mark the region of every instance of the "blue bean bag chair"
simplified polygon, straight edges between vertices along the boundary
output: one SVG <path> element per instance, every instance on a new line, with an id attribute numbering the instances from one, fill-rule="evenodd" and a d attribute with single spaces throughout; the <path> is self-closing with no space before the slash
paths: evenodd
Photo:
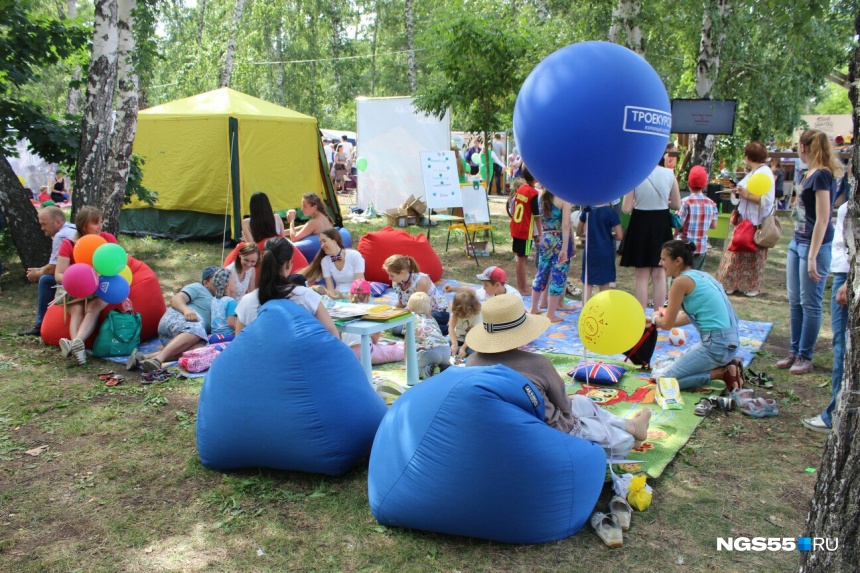
<path id="1" fill-rule="evenodd" d="M 385 402 L 372 389 L 358 360 L 350 348 L 330 334 L 307 310 L 288 300 L 272 300 L 263 305 L 257 317 L 214 361 L 200 393 L 196 430 L 198 452 L 204 467 L 219 470 L 263 467 L 340 476 L 369 454 L 375 432 L 387 410 Z"/>
<path id="2" fill-rule="evenodd" d="M 488 367 L 451 368 L 406 392 L 395 402 L 383 420 L 375 438 L 369 464 L 369 501 L 373 515 L 382 524 L 486 539 L 507 543 L 541 543 L 566 538 L 583 527 L 593 510 L 605 481 L 606 457 L 602 447 L 552 428 L 544 423 L 544 402 L 539 390 L 524 377 L 503 365 Z"/>
<path id="3" fill-rule="evenodd" d="M 311 235 L 301 240 L 294 242 L 295 247 L 304 255 L 308 262 L 311 262 L 318 252 L 320 248 L 319 239 L 319 235 Z M 338 230 L 342 238 L 344 247 L 349 248 L 352 246 L 350 233 L 348 229 L 344 228 L 339 228 Z"/>

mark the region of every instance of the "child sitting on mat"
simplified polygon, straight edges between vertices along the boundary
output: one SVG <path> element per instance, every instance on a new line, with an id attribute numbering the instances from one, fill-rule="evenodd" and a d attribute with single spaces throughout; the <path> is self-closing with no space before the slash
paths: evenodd
<path id="1" fill-rule="evenodd" d="M 481 305 L 474 291 L 468 290 L 455 295 L 451 305 L 451 314 L 449 324 L 449 336 L 451 343 L 451 356 L 455 358 L 457 362 L 463 361 L 472 351 L 465 342 L 466 335 L 471 328 L 482 324 L 481 311 Z"/>
<path id="2" fill-rule="evenodd" d="M 211 333 L 208 340 L 209 344 L 228 342 L 235 338 L 236 316 L 236 309 L 238 304 L 234 298 L 236 287 L 236 277 L 231 271 L 225 268 L 216 270 L 213 276 L 213 282 L 215 293 L 211 303 Z"/>
<path id="3" fill-rule="evenodd" d="M 432 376 L 437 365 L 442 371 L 450 365 L 450 347 L 437 322 L 431 314 L 431 300 L 427 293 L 421 292 L 415 292 L 408 298 L 407 309 L 416 315 L 415 322 L 415 334 L 417 353 L 417 361 L 419 372 L 419 378 L 423 380 Z"/>

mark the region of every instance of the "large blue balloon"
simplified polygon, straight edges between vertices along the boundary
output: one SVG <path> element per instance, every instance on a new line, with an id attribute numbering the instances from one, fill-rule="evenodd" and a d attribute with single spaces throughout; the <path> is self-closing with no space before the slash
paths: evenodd
<path id="1" fill-rule="evenodd" d="M 120 304 L 128 297 L 130 290 L 130 286 L 127 280 L 122 275 L 115 275 L 113 276 L 100 276 L 96 293 L 101 299 L 109 304 Z"/>
<path id="2" fill-rule="evenodd" d="M 570 45 L 555 52 L 538 64 L 525 81 L 517 97 L 513 119 L 515 138 L 521 155 L 529 170 L 544 187 L 563 199 L 576 204 L 601 204 L 616 199 L 644 181 L 663 155 L 671 128 L 671 107 L 665 87 L 657 74 L 647 61 L 633 51 L 613 43 L 592 41 Z"/>

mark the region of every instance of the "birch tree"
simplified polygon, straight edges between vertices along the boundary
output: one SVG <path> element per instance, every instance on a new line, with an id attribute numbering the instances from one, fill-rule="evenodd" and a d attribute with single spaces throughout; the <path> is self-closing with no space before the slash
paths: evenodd
<path id="1" fill-rule="evenodd" d="M 84 205 L 100 205 L 101 193 L 110 146 L 110 140 L 113 123 L 112 116 L 112 106 L 116 83 L 117 59 L 117 51 L 119 38 L 118 19 L 118 0 L 95 0 L 95 19 L 91 62 L 87 78 L 86 102 L 82 124 L 81 139 L 79 149 L 73 198 L 73 212 L 77 212 Z"/>
<path id="2" fill-rule="evenodd" d="M 132 146 L 135 134 L 139 102 L 138 95 L 138 78 L 132 58 L 135 47 L 134 24 L 133 14 L 137 6 L 137 0 L 119 0 L 118 14 L 117 71 L 117 105 L 115 117 L 115 128 L 112 135 L 110 149 L 99 204 L 103 212 L 106 230 L 115 234 L 118 230 L 119 212 L 123 202 L 130 169 Z"/>
<path id="3" fill-rule="evenodd" d="M 220 81 L 220 87 L 229 87 L 232 77 L 236 45 L 236 36 L 238 33 L 244 7 L 244 0 L 236 0 L 232 24 L 230 29 Z"/>
<path id="4" fill-rule="evenodd" d="M 726 30 L 731 12 L 731 0 L 705 0 L 703 14 L 700 45 L 696 69 L 696 96 L 700 99 L 713 99 L 715 86 L 719 75 L 722 48 L 726 39 Z M 694 153 L 695 163 L 700 164 L 709 172 L 714 159 L 715 139 L 713 135 L 698 135 L 695 142 Z"/>
<path id="5" fill-rule="evenodd" d="M 409 90 L 410 95 L 416 92 L 417 86 L 417 71 L 415 57 L 414 34 L 414 21 L 413 0 L 405 0 L 405 26 L 407 54 L 407 71 Z"/>
<path id="6" fill-rule="evenodd" d="M 76 66 L 73 71 L 72 76 L 72 81 L 69 88 L 66 105 L 66 114 L 76 116 L 80 114 L 80 106 L 82 99 L 82 93 L 78 83 L 81 81 L 81 71 L 80 67 Z M 70 19 L 75 19 L 77 16 L 77 4 L 76 0 L 68 0 L 67 5 L 67 11 L 66 16 Z"/>
<path id="7" fill-rule="evenodd" d="M 860 205 L 855 191 L 850 198 L 849 210 L 844 221 L 845 244 L 852 255 L 848 278 L 848 318 L 845 363 L 840 402 L 834 415 L 833 428 L 826 443 L 806 526 L 806 537 L 838 539 L 838 550 L 832 551 L 813 547 L 812 551 L 800 553 L 799 572 L 812 573 L 838 571 L 857 571 L 860 554 L 860 449 L 857 437 L 860 430 L 860 271 L 860 261 L 857 254 L 860 243 Z M 854 112 L 853 140 L 857 141 L 860 134 L 860 45 L 855 50 L 849 67 L 850 97 Z M 860 167 L 860 154 L 855 152 L 852 158 L 855 190 L 857 186 Z M 855 31 L 860 35 L 860 13 L 855 18 Z"/>
<path id="8" fill-rule="evenodd" d="M 642 31 L 639 25 L 639 16 L 641 12 L 641 3 L 637 0 L 618 0 L 618 4 L 612 11 L 612 19 L 609 34 L 609 41 L 626 47 L 641 55 L 644 54 Z"/>

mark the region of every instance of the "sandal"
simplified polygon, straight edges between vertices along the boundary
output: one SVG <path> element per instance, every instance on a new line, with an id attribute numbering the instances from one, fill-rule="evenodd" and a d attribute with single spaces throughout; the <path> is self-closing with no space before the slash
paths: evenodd
<path id="1" fill-rule="evenodd" d="M 774 416 L 778 416 L 778 411 L 775 400 L 771 400 L 760 398 L 756 398 L 745 403 L 741 410 L 743 413 L 753 417 L 760 418 Z"/>
<path id="2" fill-rule="evenodd" d="M 734 410 L 736 406 L 735 400 L 731 397 L 718 396 L 720 397 L 716 397 L 710 398 L 710 400 L 712 407 L 717 408 L 723 412 L 728 417 L 728 412 Z"/>
<path id="3" fill-rule="evenodd" d="M 763 371 L 758 373 L 748 368 L 747 372 L 750 376 L 748 380 L 751 385 L 765 389 L 774 389 L 773 377 Z"/>
<path id="4" fill-rule="evenodd" d="M 601 512 L 595 512 L 591 517 L 590 522 L 596 533 L 605 544 L 610 547 L 621 547 L 623 544 L 623 535 L 622 530 L 614 516 L 605 514 Z"/>
<path id="5" fill-rule="evenodd" d="M 117 386 L 124 381 L 124 376 L 117 374 L 115 374 L 105 380 L 105 385 L 109 387 Z"/>
<path id="6" fill-rule="evenodd" d="M 705 417 L 709 415 L 712 411 L 714 406 L 712 404 L 710 398 L 701 398 L 699 402 L 696 406 L 694 410 L 694 415 Z"/>
<path id="7" fill-rule="evenodd" d="M 733 398 L 737 405 L 741 408 L 747 403 L 757 399 L 753 394 L 753 390 L 749 389 L 744 389 L 740 390 L 736 390 L 731 393 L 731 398 Z"/>
<path id="8" fill-rule="evenodd" d="M 110 371 L 106 372 L 100 373 L 98 375 L 98 379 L 102 381 L 107 381 L 111 379 L 112 377 L 116 375 L 116 371 Z"/>
<path id="9" fill-rule="evenodd" d="M 148 358 L 143 360 L 140 364 L 143 370 L 148 373 L 150 372 L 157 371 L 162 369 L 162 363 L 158 359 L 154 358 Z"/>
<path id="10" fill-rule="evenodd" d="M 742 362 L 738 359 L 734 359 L 723 367 L 723 380 L 726 386 L 725 391 L 726 394 L 730 394 L 734 391 L 744 388 L 745 381 Z M 734 375 L 730 374 L 728 368 L 733 365 L 737 371 Z"/>
<path id="11" fill-rule="evenodd" d="M 145 385 L 150 384 L 154 382 L 162 382 L 172 377 L 171 373 L 167 370 L 163 369 L 157 369 L 152 371 L 144 372 L 141 376 L 141 384 Z"/>

